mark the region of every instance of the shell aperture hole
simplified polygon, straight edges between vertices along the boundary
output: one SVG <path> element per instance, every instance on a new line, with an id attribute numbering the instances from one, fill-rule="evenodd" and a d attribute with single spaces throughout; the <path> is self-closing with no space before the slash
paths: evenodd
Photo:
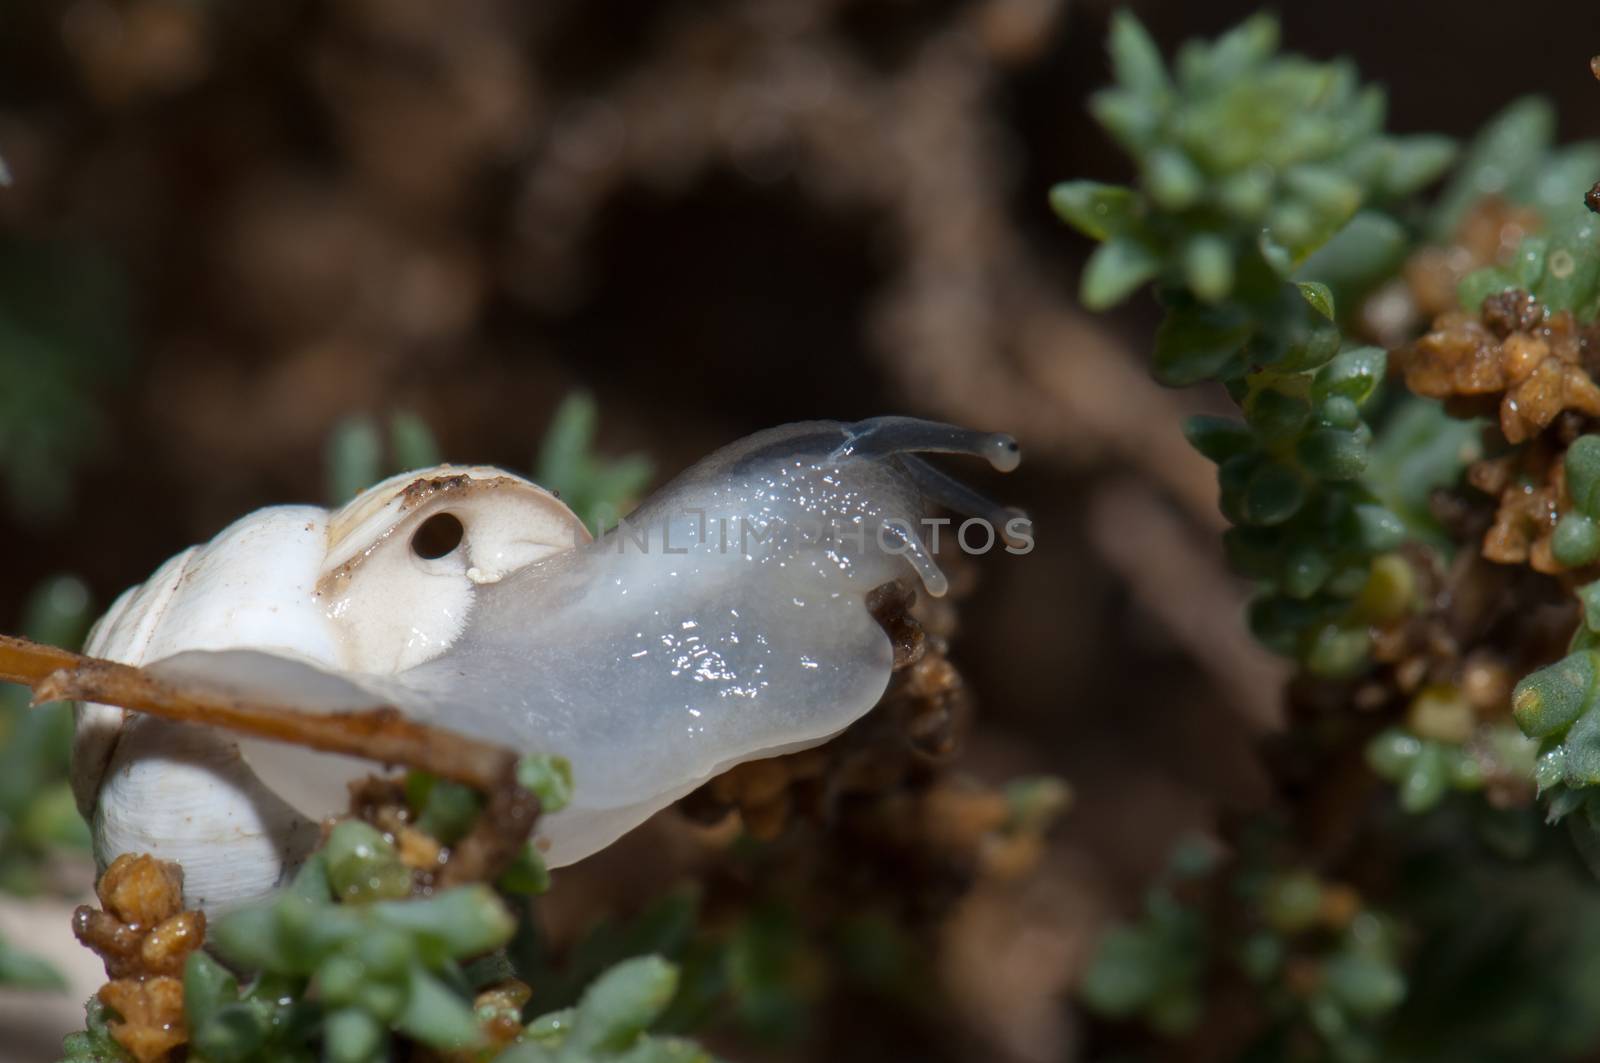
<path id="1" fill-rule="evenodd" d="M 411 549 L 416 556 L 424 560 L 435 560 L 447 556 L 459 546 L 464 536 L 464 527 L 460 519 L 452 513 L 442 512 L 430 516 L 423 521 L 412 536 Z"/>

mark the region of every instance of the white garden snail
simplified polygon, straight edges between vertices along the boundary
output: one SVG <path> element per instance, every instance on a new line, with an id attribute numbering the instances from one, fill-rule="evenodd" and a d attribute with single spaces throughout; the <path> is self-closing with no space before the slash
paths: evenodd
<path id="1" fill-rule="evenodd" d="M 539 486 L 493 468 L 444 466 L 391 478 L 335 512 L 300 505 L 260 510 L 175 558 L 116 602 L 92 632 L 86 652 L 173 677 L 198 677 L 316 711 L 392 704 L 417 721 L 524 750 L 560 754 L 572 763 L 576 789 L 570 806 L 539 821 L 536 839 L 552 867 L 581 859 L 732 764 L 821 743 L 873 707 L 886 687 L 893 661 L 889 637 L 867 610 L 868 594 L 912 570 L 936 597 L 946 584 L 916 530 L 931 503 L 985 519 L 1011 541 L 1029 541 L 1025 518 L 995 506 L 917 457 L 916 452 L 979 454 L 1000 470 L 1015 468 L 1020 454 L 1012 439 L 909 418 L 878 418 L 857 423 L 805 422 L 758 433 L 712 454 L 657 492 L 618 527 L 594 541 L 568 507 Z M 124 852 L 148 852 L 184 867 L 186 904 L 217 910 L 258 896 L 281 884 L 315 844 L 320 819 L 346 809 L 348 781 L 371 773 L 372 764 L 91 704 L 79 706 L 72 781 L 102 865 Z"/>

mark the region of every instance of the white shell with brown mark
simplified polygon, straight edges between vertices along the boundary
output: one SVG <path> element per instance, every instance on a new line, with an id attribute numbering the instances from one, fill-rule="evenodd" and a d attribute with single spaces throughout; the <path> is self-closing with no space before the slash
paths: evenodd
<path id="1" fill-rule="evenodd" d="M 591 538 L 581 522 L 555 495 L 524 479 L 494 468 L 442 466 L 389 479 L 334 512 L 307 505 L 260 509 L 170 560 L 144 583 L 124 593 L 93 629 L 87 653 L 139 666 L 192 650 L 254 649 L 334 671 L 382 676 L 424 663 L 446 650 L 462 632 L 473 603 L 474 588 Z M 346 808 L 346 782 L 372 772 L 372 764 L 159 720 L 103 705 L 78 705 L 72 781 L 79 806 L 92 825 L 97 859 L 103 865 L 123 852 L 148 852 L 184 866 L 186 904 L 215 909 L 260 895 L 275 886 L 318 841 L 318 820 Z M 429 520 L 459 520 L 460 543 L 440 557 L 419 557 L 412 540 Z"/>

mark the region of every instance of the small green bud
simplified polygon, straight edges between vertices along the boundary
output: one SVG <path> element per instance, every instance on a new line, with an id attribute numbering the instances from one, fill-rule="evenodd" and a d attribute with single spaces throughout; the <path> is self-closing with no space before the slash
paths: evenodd
<path id="1" fill-rule="evenodd" d="M 1337 395 L 1326 398 L 1317 408 L 1317 416 L 1325 426 L 1345 430 L 1352 430 L 1362 423 L 1359 408 L 1356 402 L 1347 397 Z"/>
<path id="2" fill-rule="evenodd" d="M 1362 503 L 1354 506 L 1351 511 L 1350 531 L 1352 540 L 1368 553 L 1382 553 L 1397 549 L 1406 541 L 1406 531 L 1403 522 L 1394 514 L 1381 505 L 1370 503 Z"/>
<path id="3" fill-rule="evenodd" d="M 382 1025 L 377 1018 L 357 1008 L 347 1007 L 332 1012 L 325 1022 L 324 1051 L 330 1063 L 369 1063 L 382 1058 L 386 1035 Z"/>
<path id="4" fill-rule="evenodd" d="M 1382 953 L 1371 950 L 1347 947 L 1340 950 L 1324 964 L 1323 973 L 1328 992 L 1345 1010 L 1358 1017 L 1377 1017 L 1392 1011 L 1405 999 L 1407 985 L 1404 976 L 1393 960 Z"/>
<path id="5" fill-rule="evenodd" d="M 412 967 L 404 1007 L 396 1020 L 397 1029 L 434 1048 L 458 1051 L 479 1046 L 484 1040 L 484 1035 L 469 1004 L 421 967 Z"/>
<path id="6" fill-rule="evenodd" d="M 1152 152 L 1147 158 L 1143 181 L 1153 200 L 1166 210 L 1181 211 L 1195 204 L 1204 189 L 1204 177 L 1191 159 L 1179 149 L 1163 147 Z"/>
<path id="7" fill-rule="evenodd" d="M 1268 387 L 1255 391 L 1245 402 L 1245 415 L 1248 422 L 1266 441 L 1277 441 L 1292 438 L 1302 430 L 1310 418 L 1311 407 L 1305 399 Z"/>
<path id="8" fill-rule="evenodd" d="M 1567 731 L 1562 742 L 1565 751 L 1564 766 L 1564 781 L 1571 787 L 1593 786 L 1600 783 L 1600 711 L 1589 705 Z"/>
<path id="9" fill-rule="evenodd" d="M 1305 502 L 1307 495 L 1307 484 L 1295 470 L 1275 463 L 1263 465 L 1252 475 L 1246 487 L 1243 502 L 1243 511 L 1246 523 L 1261 526 L 1281 524 L 1294 516 Z"/>
<path id="10" fill-rule="evenodd" d="M 529 754 L 521 759 L 517 766 L 517 779 L 520 785 L 533 792 L 539 799 L 542 812 L 548 814 L 560 811 L 570 802 L 573 790 L 573 777 L 570 763 L 566 758 L 548 754 Z"/>
<path id="11" fill-rule="evenodd" d="M 1270 206 L 1274 181 L 1271 167 L 1263 165 L 1248 168 L 1229 175 L 1218 184 L 1216 193 L 1218 200 L 1227 211 L 1243 221 L 1255 221 L 1262 217 Z"/>
<path id="12" fill-rule="evenodd" d="M 1196 415 L 1186 419 L 1183 424 L 1183 432 L 1189 443 L 1204 456 L 1215 463 L 1220 464 L 1232 457 L 1250 452 L 1255 446 L 1254 434 L 1247 424 L 1233 419 L 1207 415 Z"/>
<path id="13" fill-rule="evenodd" d="M 1600 435 L 1585 435 L 1574 441 L 1566 451 L 1564 462 L 1567 491 L 1578 510 L 1592 517 L 1600 517 Z"/>
<path id="14" fill-rule="evenodd" d="M 238 987 L 236 977 L 203 950 L 196 950 L 186 958 L 183 978 L 185 1017 L 191 1029 L 197 1028 L 224 1006 L 238 1000 Z"/>
<path id="15" fill-rule="evenodd" d="M 1364 622 L 1381 624 L 1395 621 L 1406 615 L 1412 608 L 1417 594 L 1417 576 L 1410 562 L 1402 555 L 1390 553 L 1372 559 L 1356 603 L 1356 613 Z"/>
<path id="16" fill-rule="evenodd" d="M 1196 297 L 1207 303 L 1218 302 L 1229 295 L 1234 286 L 1234 266 L 1232 249 L 1224 238 L 1212 233 L 1202 233 L 1190 239 L 1183 249 L 1183 266 L 1185 279 Z"/>
<path id="17" fill-rule="evenodd" d="M 1333 560 L 1323 551 L 1313 546 L 1300 546 L 1290 551 L 1283 565 L 1282 580 L 1284 592 L 1293 598 L 1305 599 L 1310 597 L 1323 587 L 1333 570 Z"/>
<path id="18" fill-rule="evenodd" d="M 366 965 L 355 958 L 341 953 L 336 953 L 324 961 L 316 972 L 315 979 L 318 993 L 325 1002 L 333 1006 L 342 1006 L 355 1003 L 358 998 L 359 991 L 368 974 Z"/>
<path id="19" fill-rule="evenodd" d="M 247 1004 L 234 1002 L 221 1007 L 198 1025 L 191 1025 L 190 1059 L 201 1057 L 208 1063 L 242 1063 L 261 1058 L 268 1034 L 267 1022 L 259 1011 Z"/>
<path id="20" fill-rule="evenodd" d="M 1313 637 L 1305 659 L 1306 666 L 1314 674 L 1327 678 L 1340 678 L 1354 674 L 1365 666 L 1370 645 L 1370 638 L 1365 628 L 1348 628 L 1330 624 L 1320 629 Z"/>
<path id="21" fill-rule="evenodd" d="M 1551 549 L 1556 560 L 1566 567 L 1577 568 L 1585 566 L 1600 558 L 1600 524 L 1586 514 L 1573 512 L 1565 515 L 1558 522 L 1551 541 Z"/>
<path id="22" fill-rule="evenodd" d="M 1368 744 L 1365 751 L 1367 763 L 1378 776 L 1392 781 L 1400 779 L 1409 770 L 1420 754 L 1423 744 L 1420 739 L 1402 728 L 1392 727 L 1379 733 Z"/>
<path id="23" fill-rule="evenodd" d="M 1085 267 L 1080 284 L 1080 299 L 1086 308 L 1097 311 L 1115 306 L 1157 275 L 1161 260 L 1150 247 L 1140 241 L 1128 236 L 1113 236 L 1094 251 Z"/>
<path id="24" fill-rule="evenodd" d="M 1424 812 L 1436 806 L 1448 790 L 1449 774 L 1442 748 L 1434 742 L 1424 742 L 1418 755 L 1402 779 L 1399 794 L 1399 802 L 1403 810 L 1410 813 Z"/>
<path id="25" fill-rule="evenodd" d="M 362 982 L 358 988 L 356 1006 L 365 1012 L 379 1019 L 386 1025 L 394 1022 L 405 1008 L 407 994 L 405 986 L 400 982 L 369 979 Z"/>
<path id="26" fill-rule="evenodd" d="M 1539 738 L 1557 734 L 1571 726 L 1583 713 L 1589 704 L 1595 686 L 1597 655 L 1596 651 L 1579 651 L 1527 676 L 1515 687 L 1512 698 L 1513 715 L 1522 731 L 1531 737 Z"/>
<path id="27" fill-rule="evenodd" d="M 1263 914 L 1268 925 L 1281 934 L 1292 935 L 1300 933 L 1314 926 L 1320 917 L 1323 898 L 1323 886 L 1315 875 L 1306 871 L 1291 871 L 1276 877 L 1268 887 L 1263 905 Z"/>
<path id="28" fill-rule="evenodd" d="M 324 849 L 330 882 L 337 896 L 345 902 L 362 903 L 378 899 L 396 899 L 410 895 L 412 887 L 412 874 L 399 859 L 392 844 L 376 829 L 358 820 L 344 820 L 334 828 Z"/>
<path id="29" fill-rule="evenodd" d="M 1299 443 L 1298 452 L 1301 461 L 1310 472 L 1322 479 L 1332 481 L 1347 481 L 1357 479 L 1365 469 L 1368 461 L 1368 447 L 1359 433 L 1337 429 L 1323 428 L 1312 431 Z"/>
<path id="30" fill-rule="evenodd" d="M 1327 364 L 1338 352 L 1343 339 L 1338 329 L 1330 325 L 1323 324 L 1312 327 L 1300 338 L 1294 340 L 1287 353 L 1276 365 L 1285 372 L 1304 372 L 1318 369 Z"/>

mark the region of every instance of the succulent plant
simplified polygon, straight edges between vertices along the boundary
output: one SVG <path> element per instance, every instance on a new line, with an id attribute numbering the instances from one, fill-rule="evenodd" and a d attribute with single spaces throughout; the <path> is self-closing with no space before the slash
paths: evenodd
<path id="1" fill-rule="evenodd" d="M 1139 173 L 1136 189 L 1076 180 L 1056 186 L 1050 198 L 1060 216 L 1102 243 L 1085 269 L 1080 296 L 1091 310 L 1112 306 L 1149 281 L 1184 293 L 1203 304 L 1218 305 L 1260 278 L 1244 276 L 1258 260 L 1284 278 L 1355 216 L 1359 208 L 1412 194 L 1439 176 L 1454 157 L 1454 144 L 1439 136 L 1394 137 L 1383 133 L 1385 103 L 1381 89 L 1361 85 L 1354 67 L 1345 60 L 1323 63 L 1277 52 L 1278 27 L 1271 15 L 1256 15 L 1214 41 L 1185 44 L 1170 71 L 1146 31 L 1128 11 L 1114 15 L 1109 44 L 1116 84 L 1092 97 L 1093 115 L 1131 156 Z"/>

